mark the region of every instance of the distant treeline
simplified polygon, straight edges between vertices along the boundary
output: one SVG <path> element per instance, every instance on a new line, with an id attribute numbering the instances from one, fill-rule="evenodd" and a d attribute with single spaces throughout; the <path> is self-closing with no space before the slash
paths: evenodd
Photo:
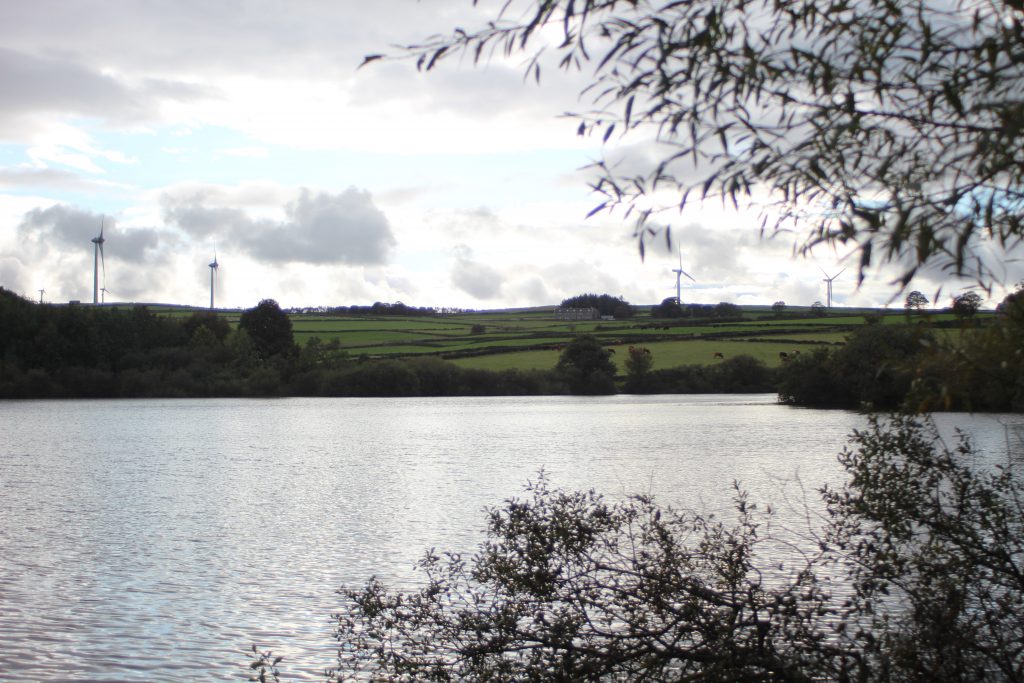
<path id="1" fill-rule="evenodd" d="M 401 396 L 534 395 L 580 393 L 613 393 L 622 387 L 623 378 L 608 352 L 593 337 L 581 336 L 566 349 L 559 364 L 549 370 L 489 371 L 463 368 L 436 357 L 372 360 L 347 356 L 336 341 L 324 343 L 314 337 L 302 349 L 294 345 L 289 317 L 271 300 L 243 313 L 235 330 L 214 313 L 198 312 L 186 317 L 158 315 L 143 307 L 128 309 L 40 305 L 0 288 L 0 398 L 331 396 Z M 626 390 L 640 392 L 693 392 L 772 391 L 772 375 L 757 360 L 737 358 L 709 368 L 694 367 L 652 372 L 642 381 L 626 379 Z"/>
<path id="2" fill-rule="evenodd" d="M 664 299 L 659 305 L 652 307 L 651 316 L 655 318 L 675 318 L 714 319 L 720 321 L 738 321 L 744 318 L 742 310 L 738 305 L 727 302 L 722 302 L 716 305 L 704 304 L 679 304 L 674 297 Z"/>
<path id="3" fill-rule="evenodd" d="M 329 396 L 485 395 L 566 393 L 569 389 L 549 372 L 492 372 L 464 369 L 437 358 L 365 361 L 350 358 L 334 343 L 323 344 L 316 338 L 300 349 L 293 343 L 290 321 L 273 300 L 243 312 L 238 329 L 231 329 L 224 319 L 203 311 L 184 318 L 158 315 L 141 306 L 132 309 L 39 305 L 0 288 L 0 397 L 7 398 Z"/>
<path id="4" fill-rule="evenodd" d="M 301 348 L 294 344 L 291 321 L 271 299 L 243 312 L 235 329 L 214 313 L 198 312 L 186 317 L 157 315 L 145 308 L 122 309 L 37 304 L 0 288 L 0 398 L 512 395 L 642 393 L 741 393 L 778 391 L 782 402 L 803 406 L 1008 411 L 1024 411 L 1024 295 L 1020 290 L 1007 298 L 991 325 L 975 330 L 968 318 L 961 339 L 953 343 L 926 324 L 888 325 L 875 321 L 855 329 L 843 346 L 818 349 L 790 357 L 780 368 L 769 368 L 754 358 L 740 355 L 711 364 L 654 370 L 651 352 L 641 346 L 629 348 L 616 365 L 611 352 L 592 336 L 579 335 L 563 349 L 557 364 L 549 370 L 488 371 L 463 368 L 433 356 L 398 359 L 349 358 L 336 340 L 326 344 L 314 337 Z"/>

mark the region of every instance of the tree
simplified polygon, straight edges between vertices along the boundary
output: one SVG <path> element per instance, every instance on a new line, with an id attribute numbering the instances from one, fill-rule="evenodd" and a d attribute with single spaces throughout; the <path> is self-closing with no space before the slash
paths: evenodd
<path id="1" fill-rule="evenodd" d="M 674 318 L 683 317 L 684 311 L 675 297 L 667 297 L 658 305 L 651 308 L 651 316 L 655 318 Z"/>
<path id="2" fill-rule="evenodd" d="M 781 317 L 784 313 L 786 309 L 786 305 L 785 302 L 780 300 L 773 303 L 772 308 L 773 313 L 777 317 Z"/>
<path id="3" fill-rule="evenodd" d="M 715 305 L 712 311 L 712 316 L 716 318 L 742 318 L 743 316 L 742 310 L 738 305 L 727 302 L 720 302 L 719 304 Z"/>
<path id="4" fill-rule="evenodd" d="M 861 625 L 854 635 L 854 646 L 868 666 L 880 674 L 888 669 L 889 680 L 952 681 L 999 681 L 1024 680 L 1024 576 L 1020 562 L 1024 554 L 1024 487 L 1013 467 L 979 467 L 979 455 L 962 434 L 952 448 L 946 446 L 933 426 L 908 416 L 893 416 L 888 425 L 872 417 L 867 429 L 854 433 L 855 450 L 847 449 L 839 456 L 850 482 L 840 489 L 822 491 L 832 520 L 827 536 L 833 549 L 850 549 L 854 595 L 840 614 L 842 620 Z"/>
<path id="5" fill-rule="evenodd" d="M 953 298 L 952 307 L 953 313 L 962 321 L 972 317 L 976 314 L 980 307 L 982 302 L 980 295 L 972 291 L 957 296 Z"/>
<path id="6" fill-rule="evenodd" d="M 341 591 L 347 600 L 337 617 L 338 659 L 337 680 L 464 680 L 937 681 L 1007 681 L 1024 679 L 1024 516 L 1024 489 L 1011 468 L 978 468 L 977 454 L 965 439 L 949 449 L 930 423 L 899 415 L 888 420 L 870 419 L 839 458 L 848 475 L 841 486 L 821 490 L 828 514 L 814 551 L 763 572 L 756 562 L 757 548 L 772 540 L 771 512 L 761 512 L 738 490 L 732 523 L 661 506 L 643 495 L 612 503 L 596 493 L 553 491 L 542 476 L 525 494 L 487 512 L 487 539 L 472 557 L 430 551 L 418 565 L 425 578 L 419 591 L 395 594 L 374 579 L 364 587 Z M 850 590 L 831 596 L 825 588 L 843 577 Z"/>
<path id="7" fill-rule="evenodd" d="M 275 356 L 292 356 L 297 352 L 293 339 L 291 320 L 273 299 L 264 299 L 257 306 L 242 313 L 239 320 L 239 327 L 247 333 L 258 353 L 264 358 Z"/>
<path id="8" fill-rule="evenodd" d="M 227 336 L 231 329 L 227 321 L 222 317 L 212 312 L 207 311 L 205 312 L 195 312 L 185 319 L 183 324 L 190 339 L 195 336 L 197 329 L 201 327 L 207 329 L 217 341 L 222 342 Z"/>
<path id="9" fill-rule="evenodd" d="M 804 680 L 803 670 L 826 671 L 813 614 L 823 598 L 811 576 L 798 576 L 771 588 L 752 564 L 751 552 L 761 533 L 753 510 L 740 495 L 735 527 L 697 515 L 659 508 L 645 496 L 614 504 L 594 492 L 551 491 L 543 477 L 528 488 L 526 500 L 513 499 L 488 512 L 488 539 L 471 559 L 428 553 L 420 563 L 427 585 L 412 594 L 393 594 L 374 579 L 363 589 L 347 591 L 348 606 L 338 617 L 339 663 L 337 680 L 495 681 L 700 680 Z"/>
<path id="10" fill-rule="evenodd" d="M 811 314 L 817 317 L 823 317 L 827 315 L 827 310 L 825 306 L 820 301 L 816 301 L 810 306 Z"/>
<path id="11" fill-rule="evenodd" d="M 905 308 L 908 312 L 915 311 L 920 312 L 921 309 L 928 305 L 929 301 L 928 298 L 919 291 L 915 290 L 908 294 L 905 300 Z"/>
<path id="12" fill-rule="evenodd" d="M 778 389 L 781 402 L 809 406 L 855 407 L 866 405 L 875 410 L 900 409 L 911 390 L 918 364 L 935 346 L 935 338 L 929 331 L 916 326 L 864 325 L 853 330 L 843 346 L 832 349 L 821 348 L 792 358 L 780 368 Z"/>
<path id="13" fill-rule="evenodd" d="M 804 235 L 797 244 L 803 253 L 820 243 L 839 243 L 860 251 L 859 274 L 876 261 L 900 264 L 904 286 L 924 263 L 934 263 L 985 282 L 994 275 L 983 259 L 972 258 L 980 239 L 1006 246 L 1024 235 L 1024 112 L 1018 87 L 1024 78 L 1022 7 L 1019 1 L 945 3 L 916 0 L 831 4 L 786 0 L 766 4 L 735 0 L 651 3 L 627 0 L 511 0 L 481 29 L 459 29 L 404 48 L 422 70 L 432 70 L 453 55 L 468 56 L 475 64 L 495 53 L 527 56 L 528 75 L 539 80 L 547 54 L 554 52 L 562 70 L 590 69 L 585 93 L 594 109 L 577 113 L 579 133 L 654 139 L 659 156 L 653 164 L 625 177 L 611 161 L 595 164 L 600 176 L 592 185 L 604 198 L 594 212 L 621 207 L 634 218 L 642 252 L 660 209 L 678 209 L 695 199 L 720 199 L 734 206 L 757 199 L 764 212 L 763 233 L 795 227 Z"/>
<path id="14" fill-rule="evenodd" d="M 643 389 L 648 375 L 653 366 L 653 355 L 647 347 L 641 346 L 630 346 L 628 349 L 628 355 L 625 362 L 627 374 L 625 389 L 629 392 L 635 392 Z"/>
<path id="15" fill-rule="evenodd" d="M 1000 317 L 1007 320 L 1019 327 L 1024 327 L 1024 283 L 1018 283 L 1017 288 L 1012 292 L 1006 295 L 1001 303 L 997 306 L 996 310 Z"/>
<path id="16" fill-rule="evenodd" d="M 566 383 L 573 394 L 606 394 L 615 393 L 614 379 L 617 369 L 608 352 L 595 337 L 588 335 L 580 335 L 575 338 L 564 348 L 554 370 Z"/>

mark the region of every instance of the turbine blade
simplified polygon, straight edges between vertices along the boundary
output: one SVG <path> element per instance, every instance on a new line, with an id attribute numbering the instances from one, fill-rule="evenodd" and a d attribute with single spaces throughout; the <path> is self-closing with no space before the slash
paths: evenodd
<path id="1" fill-rule="evenodd" d="M 103 274 L 103 281 L 105 287 L 105 261 L 103 245 L 103 240 L 98 243 L 99 248 L 100 258 Z"/>
<path id="2" fill-rule="evenodd" d="M 696 282 L 696 280 L 690 275 L 684 271 L 680 270 L 680 274 L 681 273 L 691 280 L 691 281 Z"/>

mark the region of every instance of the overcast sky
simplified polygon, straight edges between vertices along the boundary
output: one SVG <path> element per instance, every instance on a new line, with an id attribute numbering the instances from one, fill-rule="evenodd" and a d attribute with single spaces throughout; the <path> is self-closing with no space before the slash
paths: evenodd
<path id="1" fill-rule="evenodd" d="M 107 300 L 208 305 L 210 260 L 219 259 L 217 305 L 247 308 L 268 297 L 288 306 L 371 304 L 376 301 L 481 309 L 545 305 L 582 292 L 607 293 L 648 305 L 674 295 L 678 253 L 654 250 L 641 262 L 630 225 L 617 216 L 584 217 L 600 201 L 588 191 L 584 165 L 616 150 L 575 137 L 576 123 L 559 115 L 579 107 L 580 76 L 549 72 L 540 86 L 526 81 L 516 60 L 475 69 L 456 60 L 425 76 L 403 61 L 358 68 L 363 56 L 455 26 L 477 27 L 499 3 L 464 0 L 207 0 L 203 2 L 138 2 L 130 0 L 0 2 L 0 285 L 35 299 L 44 288 L 46 301 L 92 300 L 93 239 L 104 224 Z M 758 215 L 698 205 L 672 220 L 684 267 L 697 281 L 686 285 L 683 301 L 807 305 L 826 298 L 822 269 L 832 275 L 848 265 L 843 254 L 820 248 L 811 258 L 793 257 L 790 240 L 760 240 Z M 882 272 L 857 290 L 853 263 L 834 283 L 834 304 L 886 305 L 895 293 Z M 942 284 L 944 306 L 958 284 L 923 278 L 912 285 L 930 296 Z"/>

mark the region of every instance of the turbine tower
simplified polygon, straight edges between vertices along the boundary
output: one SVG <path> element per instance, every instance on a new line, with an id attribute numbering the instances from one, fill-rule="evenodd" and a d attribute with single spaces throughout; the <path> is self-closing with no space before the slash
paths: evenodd
<path id="1" fill-rule="evenodd" d="M 215 250 L 215 256 L 213 261 L 208 265 L 211 271 L 210 290 L 210 309 L 214 310 L 215 279 L 217 270 L 219 267 Z"/>
<path id="2" fill-rule="evenodd" d="M 831 277 L 822 269 L 821 269 L 826 278 L 822 281 L 827 283 L 827 308 L 831 309 L 832 305 L 832 283 L 837 278 L 847 269 L 845 267 L 835 275 Z"/>
<path id="3" fill-rule="evenodd" d="M 93 304 L 99 304 L 100 287 L 99 282 L 99 269 L 102 262 L 105 282 L 105 260 L 103 254 L 103 245 L 105 241 L 103 236 L 104 224 L 105 220 L 101 219 L 101 229 L 99 235 L 91 240 L 94 245 L 94 273 Z"/>
<path id="4" fill-rule="evenodd" d="M 682 270 L 681 249 L 679 252 L 679 267 L 672 270 L 676 275 L 676 301 L 677 305 L 681 305 L 681 277 L 684 275 L 692 281 L 697 282 L 689 274 Z"/>
<path id="5" fill-rule="evenodd" d="M 39 289 L 40 298 L 39 303 L 42 304 L 43 302 L 43 297 L 45 293 L 45 289 Z"/>

